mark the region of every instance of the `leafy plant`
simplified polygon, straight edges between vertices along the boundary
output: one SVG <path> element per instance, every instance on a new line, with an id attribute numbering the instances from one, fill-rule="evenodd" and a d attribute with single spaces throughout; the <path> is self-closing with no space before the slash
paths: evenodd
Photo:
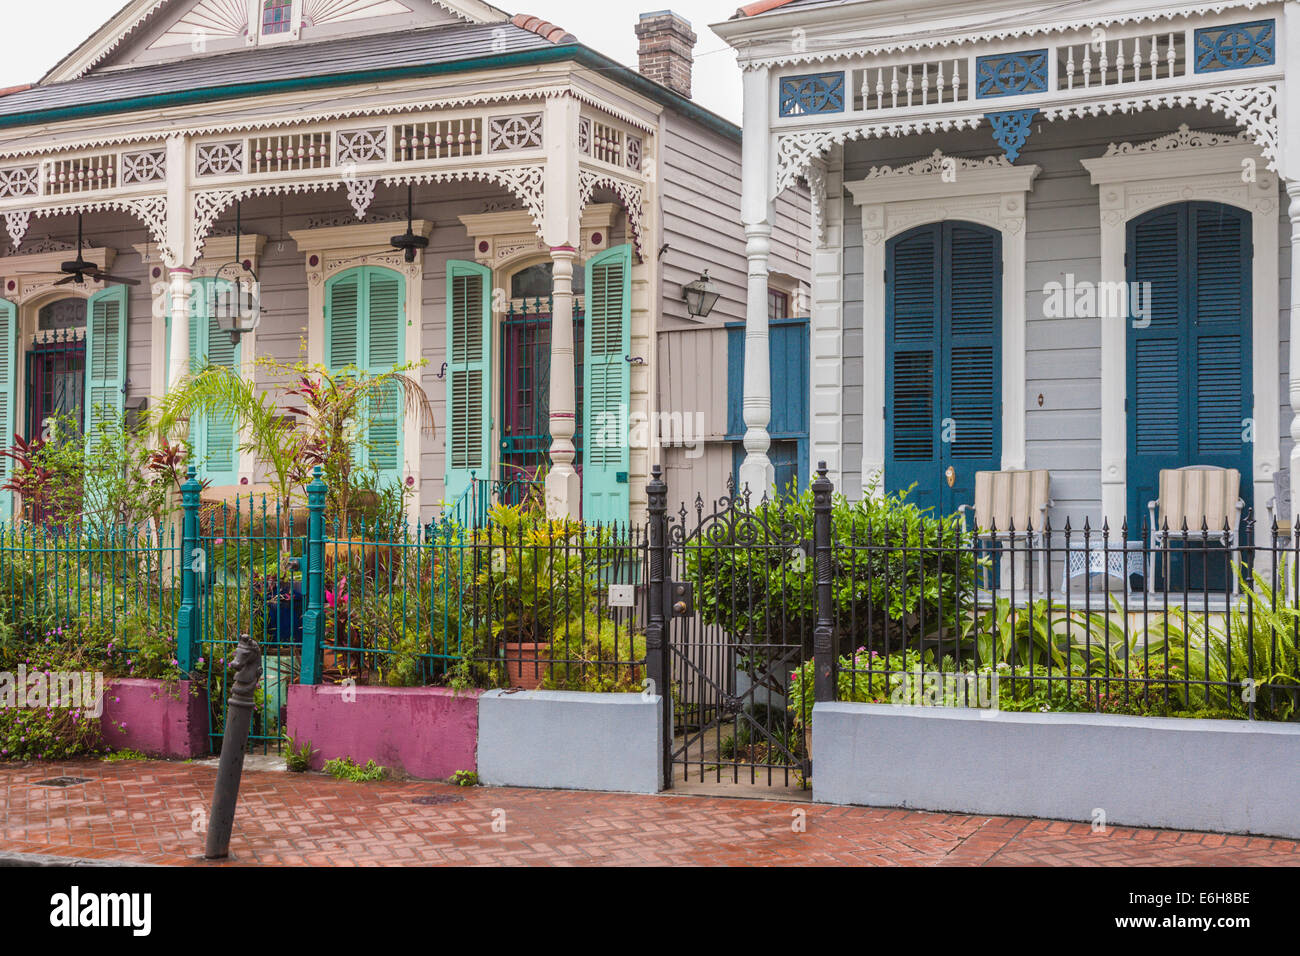
<path id="1" fill-rule="evenodd" d="M 310 767 L 312 754 L 316 752 L 309 740 L 299 746 L 294 737 L 286 734 L 284 738 L 285 742 L 285 751 L 286 768 L 289 772 L 300 773 L 308 771 Z"/>
<path id="2" fill-rule="evenodd" d="M 390 773 L 388 769 L 378 765 L 372 760 L 368 760 L 364 767 L 359 765 L 350 757 L 343 757 L 325 761 L 323 771 L 337 779 L 355 782 L 373 782 L 385 779 Z"/>
<path id="3" fill-rule="evenodd" d="M 465 787 L 477 786 L 479 782 L 478 774 L 474 771 L 461 769 L 454 772 L 448 782 L 454 785 Z"/>

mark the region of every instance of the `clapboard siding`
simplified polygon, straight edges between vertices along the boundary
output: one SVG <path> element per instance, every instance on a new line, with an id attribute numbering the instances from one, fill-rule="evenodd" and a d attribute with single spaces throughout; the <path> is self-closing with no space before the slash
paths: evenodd
<path id="1" fill-rule="evenodd" d="M 1109 142 L 1153 139 L 1185 122 L 1197 129 L 1222 129 L 1223 119 L 1193 111 L 1166 112 L 1036 125 L 1018 164 L 1043 167 L 1027 206 L 1026 316 L 1026 465 L 1052 472 L 1053 522 L 1101 518 L 1100 448 L 1101 444 L 1100 319 L 1047 317 L 1044 313 L 1044 286 L 1072 275 L 1077 282 L 1100 279 L 1099 196 L 1080 160 L 1103 155 Z M 850 493 L 860 479 L 863 351 L 883 347 L 883 343 L 862 343 L 861 221 L 858 209 L 846 195 L 844 263 L 844 486 Z M 873 166 L 911 161 L 940 147 L 950 155 L 978 157 L 996 152 L 986 129 L 933 137 L 856 141 L 845 145 L 845 181 L 863 179 Z M 1281 237 L 1279 343 L 1281 356 L 1282 468 L 1286 468 L 1290 447 L 1289 430 L 1292 416 L 1287 395 L 1287 363 L 1290 254 L 1286 198 L 1282 195 L 1279 225 Z"/>
<path id="2" fill-rule="evenodd" d="M 747 272 L 744 229 L 740 216 L 740 143 L 669 112 L 663 120 L 662 203 L 663 242 L 670 246 L 660 262 L 663 308 L 659 324 L 660 331 L 718 325 L 745 319 Z M 806 285 L 810 270 L 808 197 L 804 189 L 785 191 L 776 202 L 769 271 L 791 275 Z M 702 321 L 689 318 L 679 292 L 682 285 L 696 278 L 707 267 L 722 296 L 707 320 Z"/>

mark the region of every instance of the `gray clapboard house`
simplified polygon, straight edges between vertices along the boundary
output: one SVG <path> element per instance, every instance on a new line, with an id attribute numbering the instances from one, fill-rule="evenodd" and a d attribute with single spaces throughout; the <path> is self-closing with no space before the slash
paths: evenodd
<path id="1" fill-rule="evenodd" d="M 37 84 L 0 94 L 0 433 L 35 436 L 52 415 L 113 413 L 153 404 L 200 361 L 225 364 L 272 384 L 258 357 L 377 369 L 423 361 L 411 372 L 436 406 L 434 435 L 407 416 L 375 413 L 362 458 L 384 481 L 408 487 L 423 520 L 547 468 L 546 495 L 551 512 L 624 522 L 642 512 L 651 463 L 664 459 L 684 494 L 719 487 L 736 456 L 724 409 L 727 325 L 743 319 L 746 264 L 739 210 L 740 129 L 690 99 L 693 34 L 687 21 L 667 12 L 640 17 L 641 71 L 617 64 L 553 24 L 467 0 L 130 0 Z M 218 487 L 252 487 L 264 477 L 264 466 L 243 450 L 234 424 L 214 419 L 190 423 L 201 474 Z M 808 271 L 806 199 L 796 192 L 779 203 L 773 269 L 783 319 L 791 317 Z M 258 278 L 262 313 L 234 346 L 212 289 L 251 271 Z M 706 271 L 720 296 L 708 316 L 690 316 L 682 288 Z M 80 231 L 91 270 L 66 274 Z M 393 237 L 406 233 L 429 242 L 393 246 Z"/>

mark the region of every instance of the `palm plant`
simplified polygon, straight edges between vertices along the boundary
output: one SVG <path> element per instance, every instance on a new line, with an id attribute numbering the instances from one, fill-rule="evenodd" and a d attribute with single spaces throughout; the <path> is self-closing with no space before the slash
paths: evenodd
<path id="1" fill-rule="evenodd" d="M 285 366 L 268 359 L 260 364 L 279 372 L 291 371 L 298 377 L 293 386 L 285 389 L 284 396 L 301 404 L 288 406 L 286 410 L 306 420 L 312 449 L 322 464 L 335 514 L 345 523 L 352 513 L 357 465 L 352 449 L 365 441 L 368 424 L 375 417 L 399 409 L 406 414 L 417 416 L 422 432 L 434 434 L 434 412 L 427 395 L 417 381 L 404 373 L 413 366 L 399 366 L 385 372 L 369 372 L 351 366 L 334 372 L 322 366 Z"/>
<path id="2" fill-rule="evenodd" d="M 239 450 L 254 455 L 268 469 L 278 502 L 286 515 L 289 511 L 300 459 L 308 453 L 310 436 L 298 429 L 292 419 L 286 417 L 276 401 L 254 381 L 225 366 L 209 365 L 193 372 L 165 397 L 160 405 L 159 428 L 163 434 L 171 434 L 182 422 L 202 414 L 219 415 L 232 420 L 238 425 L 242 439 Z"/>

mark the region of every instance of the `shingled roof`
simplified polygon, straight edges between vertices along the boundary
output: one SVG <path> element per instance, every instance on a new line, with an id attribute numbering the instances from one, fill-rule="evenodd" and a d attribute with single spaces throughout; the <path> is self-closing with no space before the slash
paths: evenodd
<path id="1" fill-rule="evenodd" d="M 400 33 L 384 33 L 322 41 L 309 44 L 281 44 L 89 75 L 69 82 L 32 87 L 0 97 L 0 117 L 69 107 L 107 103 L 142 96 L 159 96 L 204 88 L 238 87 L 250 83 L 266 84 L 297 79 L 454 62 L 485 57 L 506 57 L 512 54 L 553 47 L 555 42 L 533 30 L 509 24 L 469 24 L 461 26 L 439 26 Z"/>

